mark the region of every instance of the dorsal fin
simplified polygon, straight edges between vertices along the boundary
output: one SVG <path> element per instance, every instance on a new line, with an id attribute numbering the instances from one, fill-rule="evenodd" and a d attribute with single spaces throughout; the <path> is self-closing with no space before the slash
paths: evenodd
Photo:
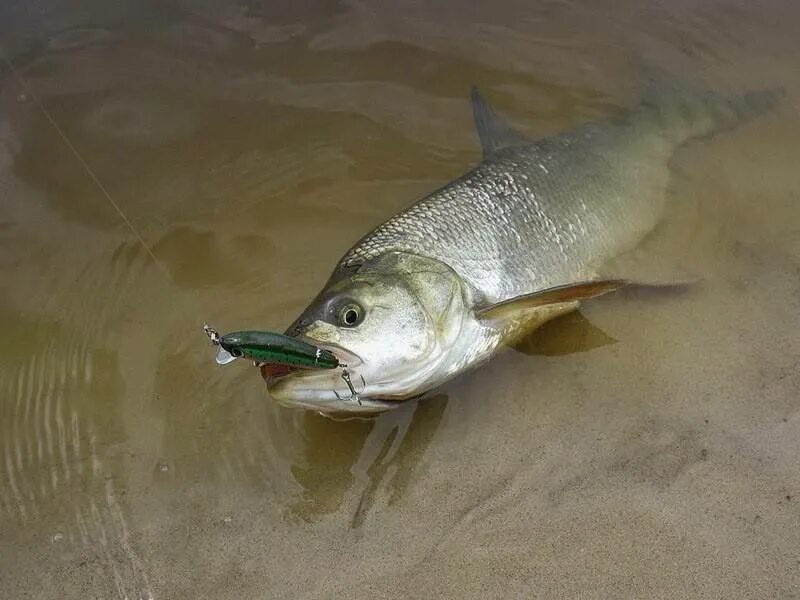
<path id="1" fill-rule="evenodd" d="M 476 86 L 471 87 L 471 102 L 475 124 L 483 152 L 483 157 L 487 158 L 500 149 L 511 146 L 520 145 L 531 142 L 527 137 L 514 129 L 498 114 L 494 110 L 481 95 Z"/>

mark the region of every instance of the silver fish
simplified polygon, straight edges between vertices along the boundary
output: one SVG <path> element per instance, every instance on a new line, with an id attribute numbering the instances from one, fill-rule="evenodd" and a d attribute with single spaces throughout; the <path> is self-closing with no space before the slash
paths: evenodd
<path id="1" fill-rule="evenodd" d="M 606 273 L 611 260 L 635 247 L 660 219 L 669 175 L 667 164 L 676 148 L 691 138 L 727 128 L 764 112 L 776 102 L 775 92 L 758 92 L 727 100 L 711 93 L 689 94 L 653 85 L 637 109 L 536 142 L 513 130 L 473 88 L 471 101 L 484 158 L 478 166 L 381 224 L 352 247 L 339 262 L 326 286 L 286 332 L 331 350 L 347 366 L 345 372 L 309 371 L 274 377 L 264 372 L 270 394 L 280 403 L 326 412 L 372 412 L 393 408 L 399 401 L 415 397 L 490 359 L 501 347 L 552 318 L 578 307 L 580 301 L 614 290 L 627 283 L 624 273 Z"/>

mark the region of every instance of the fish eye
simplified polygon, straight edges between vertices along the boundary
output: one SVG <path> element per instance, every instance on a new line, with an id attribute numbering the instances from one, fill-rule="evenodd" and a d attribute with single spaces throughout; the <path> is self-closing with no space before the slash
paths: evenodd
<path id="1" fill-rule="evenodd" d="M 338 313 L 338 321 L 340 325 L 347 327 L 353 327 L 357 325 L 362 321 L 363 315 L 363 310 L 361 306 L 355 303 L 348 303 L 341 308 Z"/>
<path id="2" fill-rule="evenodd" d="M 230 354 L 235 357 L 240 359 L 243 355 L 243 351 L 238 348 L 234 348 L 230 350 Z"/>

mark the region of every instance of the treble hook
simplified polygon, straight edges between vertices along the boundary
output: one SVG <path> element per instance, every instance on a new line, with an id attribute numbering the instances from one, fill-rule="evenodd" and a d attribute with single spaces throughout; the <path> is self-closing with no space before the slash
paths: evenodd
<path id="1" fill-rule="evenodd" d="M 349 372 L 346 367 L 342 369 L 341 377 L 347 385 L 351 394 L 350 398 L 342 398 L 335 389 L 333 392 L 339 400 L 355 400 L 360 405 L 362 405 L 361 400 L 353 385 Z M 366 383 L 362 374 L 360 377 L 363 384 L 362 393 L 366 387 Z"/>

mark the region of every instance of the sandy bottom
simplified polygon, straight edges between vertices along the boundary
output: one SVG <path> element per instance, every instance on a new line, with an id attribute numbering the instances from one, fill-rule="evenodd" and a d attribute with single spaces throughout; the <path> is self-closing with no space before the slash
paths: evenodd
<path id="1" fill-rule="evenodd" d="M 480 598 L 547 597 L 793 598 L 800 589 L 800 148 L 797 10 L 790 2 L 747 3 L 624 2 L 611 12 L 586 3 L 508 2 L 489 8 L 405 3 L 402 9 L 300 2 L 276 8 L 178 1 L 157 15 L 136 2 L 74 9 L 10 4 L 0 9 L 0 42 L 29 89 L 0 65 L 0 398 L 0 598 Z M 304 306 L 351 243 L 391 214 L 469 168 L 480 158 L 465 96 L 475 82 L 516 125 L 543 136 L 636 102 L 638 56 L 699 85 L 727 91 L 783 85 L 788 95 L 773 112 L 734 131 L 689 144 L 674 155 L 666 218 L 640 251 L 655 269 L 694 273 L 703 281 L 679 294 L 632 291 L 603 298 L 545 327 L 521 347 L 419 401 L 372 420 L 337 421 L 273 405 L 256 371 L 240 364 L 217 368 L 201 327 L 283 329 Z M 41 110 L 37 97 L 105 190 L 101 190 Z M 117 203 L 158 261 L 147 254 L 105 195 Z"/>

